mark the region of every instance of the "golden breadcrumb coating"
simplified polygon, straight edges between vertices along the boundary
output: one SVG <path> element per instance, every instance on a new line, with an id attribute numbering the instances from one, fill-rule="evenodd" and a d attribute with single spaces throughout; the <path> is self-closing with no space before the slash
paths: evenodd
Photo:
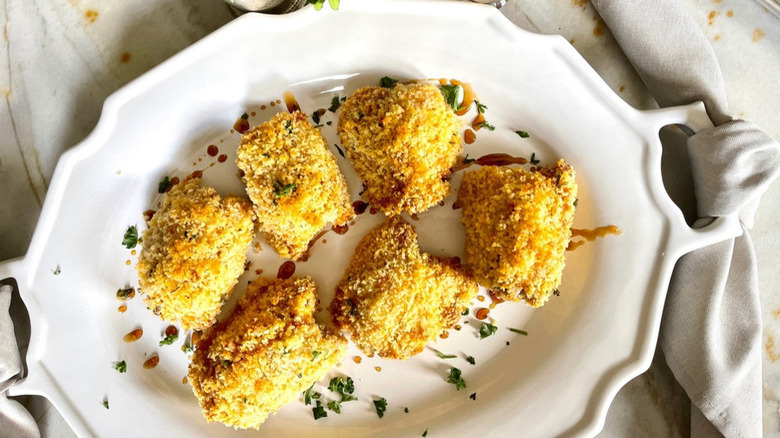
<path id="1" fill-rule="evenodd" d="M 222 304 L 228 297 L 239 276 L 244 272 L 245 254 L 253 238 L 254 230 L 252 219 L 251 204 L 248 200 L 232 196 L 222 199 L 213 188 L 202 186 L 200 178 L 190 177 L 173 187 L 163 195 L 159 209 L 150 220 L 142 238 L 142 246 L 137 267 L 140 286 L 148 306 L 165 320 L 179 320 L 184 329 L 201 329 L 209 326 L 215 321 Z"/>
<path id="2" fill-rule="evenodd" d="M 491 289 L 501 298 L 516 301 L 523 300 L 535 308 L 543 305 L 560 284 L 565 261 L 564 256 L 570 237 L 577 193 L 574 170 L 561 159 L 552 168 L 536 168 L 532 171 L 516 168 L 486 166 L 463 175 L 457 201 L 462 207 L 462 220 L 466 230 L 466 263 L 479 283 Z"/>
<path id="3" fill-rule="evenodd" d="M 317 301 L 317 286 L 310 277 L 269 280 L 259 278 L 249 284 L 246 292 L 229 318 L 207 329 L 197 342 L 188 373 L 188 378 L 199 401 L 205 418 L 210 422 L 217 421 L 236 428 L 258 428 L 267 417 L 295 399 L 337 363 L 346 351 L 346 339 L 320 327 L 314 318 Z"/>
<path id="4" fill-rule="evenodd" d="M 330 309 L 336 326 L 350 334 L 352 341 L 367 355 L 375 353 L 384 358 L 406 359 L 422 351 L 424 346 L 457 322 L 465 308 L 478 291 L 477 283 L 462 273 L 458 261 L 436 257 L 420 251 L 414 227 L 396 215 L 375 228 L 362 238 L 341 281 L 338 285 Z"/>
<path id="5" fill-rule="evenodd" d="M 398 214 L 405 210 L 412 214 L 422 212 L 448 196 L 450 185 L 446 179 L 462 150 L 459 121 L 438 88 L 431 83 L 413 83 L 408 85 L 396 84 L 394 88 L 366 87 L 356 90 L 345 102 L 339 117 L 338 130 L 346 153 L 365 186 L 364 197 L 369 203 L 385 212 L 388 216 Z"/>
<path id="6" fill-rule="evenodd" d="M 237 164 L 242 173 L 247 192 L 253 203 L 260 231 L 265 232 L 267 241 L 281 257 L 296 260 L 305 254 L 310 240 L 330 222 L 335 225 L 344 225 L 355 215 L 351 205 L 346 181 L 320 132 L 312 126 L 304 113 L 297 111 L 293 113 L 278 113 L 270 120 L 245 133 L 238 151 Z"/>

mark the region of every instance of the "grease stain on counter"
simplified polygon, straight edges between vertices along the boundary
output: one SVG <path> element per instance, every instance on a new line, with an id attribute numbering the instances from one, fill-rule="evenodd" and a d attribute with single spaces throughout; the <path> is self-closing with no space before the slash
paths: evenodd
<path id="1" fill-rule="evenodd" d="M 775 341 L 774 337 L 770 334 L 767 338 L 765 345 L 765 350 L 770 361 L 773 363 L 780 361 L 780 352 L 775 352 Z"/>
<path id="2" fill-rule="evenodd" d="M 765 30 L 764 32 L 761 28 L 757 28 L 753 31 L 752 36 L 752 43 L 756 43 L 763 39 L 766 35 Z"/>
<path id="3" fill-rule="evenodd" d="M 94 9 L 87 9 L 84 14 L 85 19 L 90 23 L 94 23 L 97 19 L 99 15 L 98 11 Z"/>

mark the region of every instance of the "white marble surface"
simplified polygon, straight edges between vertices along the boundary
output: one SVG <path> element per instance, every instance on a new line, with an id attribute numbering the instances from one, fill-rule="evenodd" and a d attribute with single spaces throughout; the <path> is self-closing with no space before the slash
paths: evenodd
<path id="1" fill-rule="evenodd" d="M 233 18 L 228 9 L 218 0 L 2 0 L 0 10 L 4 44 L 0 45 L 0 89 L 5 97 L 0 116 L 0 261 L 25 253 L 59 155 L 87 135 L 99 117 L 102 101 L 116 89 Z M 755 122 L 775 138 L 780 138 L 780 20 L 751 0 L 682 0 L 711 41 L 723 69 L 732 114 Z M 519 25 L 542 32 L 563 34 L 620 96 L 639 109 L 653 106 L 653 101 L 587 0 L 511 0 L 502 11 Z M 752 231 L 758 259 L 764 326 L 764 389 L 763 422 L 765 436 L 780 436 L 780 268 L 775 255 L 780 239 L 780 184 L 776 182 L 764 196 Z M 688 402 L 658 353 L 651 368 L 621 389 L 611 407 L 601 436 L 668 437 L 688 436 Z M 46 400 L 30 396 L 24 400 L 40 424 L 43 436 L 65 437 L 74 435 Z"/>

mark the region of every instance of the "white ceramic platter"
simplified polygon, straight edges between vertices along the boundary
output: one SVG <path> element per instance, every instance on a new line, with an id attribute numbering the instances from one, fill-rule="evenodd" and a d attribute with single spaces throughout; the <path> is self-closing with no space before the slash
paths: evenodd
<path id="1" fill-rule="evenodd" d="M 654 350 L 664 296 L 674 262 L 685 252 L 735 234 L 734 219 L 719 220 L 705 230 L 691 231 L 665 192 L 660 175 L 659 127 L 673 122 L 703 127 L 708 122 L 700 105 L 649 112 L 636 111 L 618 98 L 562 37 L 530 34 L 515 27 L 493 8 L 460 1 L 345 1 L 340 11 L 306 9 L 287 16 L 244 15 L 113 94 L 106 102 L 98 126 L 86 140 L 64 154 L 56 170 L 29 252 L 24 258 L 0 265 L 0 278 L 15 277 L 29 311 L 33 333 L 27 357 L 28 378 L 10 392 L 40 394 L 49 398 L 81 436 L 383 436 L 420 436 L 427 428 L 430 436 L 517 436 L 591 435 L 600 430 L 610 402 L 621 386 L 648 367 Z M 256 431 L 238 431 L 204 421 L 188 384 L 183 384 L 188 357 L 181 349 L 184 337 L 171 346 L 157 346 L 166 324 L 147 311 L 140 296 L 128 301 L 128 312 L 119 313 L 116 289 L 135 284 L 135 256 L 120 244 L 127 225 L 144 226 L 142 212 L 155 206 L 159 179 L 204 169 L 204 180 L 224 193 L 243 191 L 233 159 L 239 136 L 229 130 L 244 111 L 255 125 L 285 106 L 271 104 L 291 90 L 308 113 L 386 75 L 400 79 L 453 78 L 470 83 L 488 109 L 486 116 L 496 131 L 480 130 L 477 142 L 464 148 L 472 158 L 492 151 L 537 158 L 548 165 L 562 156 L 577 169 L 580 192 L 575 224 L 578 229 L 617 224 L 624 234 L 600 239 L 568 253 L 561 294 L 537 311 L 517 302 L 501 304 L 490 313 L 499 333 L 480 341 L 473 310 L 490 304 L 474 300 L 472 314 L 432 346 L 458 358 L 442 360 L 430 349 L 405 362 L 368 358 L 351 346 L 341 365 L 314 387 L 331 397 L 323 387 L 332 376 L 349 375 L 356 381 L 358 401 L 345 404 L 342 414 L 315 421 L 310 408 L 294 401 Z M 366 212 L 343 237 L 330 232 L 314 245 L 310 261 L 297 264 L 297 274 L 310 274 L 319 284 L 321 301 L 325 308 L 359 238 L 383 218 Z M 462 255 L 463 233 L 458 211 L 451 208 L 454 196 L 415 220 L 423 249 L 438 255 Z M 239 284 L 261 275 L 274 276 L 282 261 L 263 243 L 261 252 L 250 250 L 251 265 Z M 335 124 L 321 128 L 349 181 L 353 201 L 361 187 L 348 161 L 337 154 Z M 469 387 L 460 391 L 445 381 L 451 366 L 461 369 Z M 371 400 L 383 396 L 389 403 L 384 419 L 377 418 Z M 137 343 L 123 343 L 123 334 L 140 327 L 146 334 Z M 212 143 L 229 157 L 223 164 L 205 152 Z M 161 364 L 150 371 L 142 367 L 143 360 L 157 353 Z M 112 364 L 125 359 L 129 371 L 120 375 Z M 512 333 L 509 327 L 528 331 L 528 337 Z M 322 122 L 335 121 L 338 115 L 328 112 Z M 531 138 L 519 138 L 515 130 L 526 130 Z"/>

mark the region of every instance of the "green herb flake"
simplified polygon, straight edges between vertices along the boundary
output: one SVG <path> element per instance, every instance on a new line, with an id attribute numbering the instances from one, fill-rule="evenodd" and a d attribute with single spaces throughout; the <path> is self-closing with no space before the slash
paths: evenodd
<path id="1" fill-rule="evenodd" d="M 172 345 L 178 338 L 178 334 L 169 334 L 171 335 L 167 335 L 160 341 L 159 342 L 159 346 L 170 345 Z"/>
<path id="2" fill-rule="evenodd" d="M 433 350 L 437 355 L 440 359 L 450 359 L 458 357 L 455 355 L 447 355 L 436 349 L 433 349 Z"/>
<path id="3" fill-rule="evenodd" d="M 407 414 L 409 413 L 409 408 L 407 407 L 404 408 L 404 413 L 408 413 Z"/>
<path id="4" fill-rule="evenodd" d="M 232 361 L 228 360 L 224 359 L 226 360 L 222 360 L 221 365 L 224 367 L 228 367 L 232 366 Z"/>
<path id="5" fill-rule="evenodd" d="M 514 132 L 522 138 L 529 138 L 530 136 L 528 133 L 528 132 L 522 130 L 518 130 Z"/>
<path id="6" fill-rule="evenodd" d="M 119 372 L 120 373 L 126 373 L 127 369 L 127 365 L 125 361 L 123 360 L 119 362 L 116 362 L 114 365 L 115 370 Z"/>
<path id="7" fill-rule="evenodd" d="M 319 124 L 320 122 L 320 116 L 319 112 L 314 112 L 311 117 L 312 117 L 312 121 L 316 124 Z"/>
<path id="8" fill-rule="evenodd" d="M 327 125 L 329 126 L 332 125 L 332 121 L 327 121 L 326 124 Z"/>
<path id="9" fill-rule="evenodd" d="M 514 333 L 516 333 L 524 336 L 528 336 L 528 332 L 523 330 L 512 328 L 508 328 L 508 330 Z"/>
<path id="10" fill-rule="evenodd" d="M 486 105 L 482 104 L 478 101 L 475 100 L 476 107 L 479 114 L 484 114 L 485 112 L 488 108 Z"/>
<path id="11" fill-rule="evenodd" d="M 332 98 L 331 105 L 328 109 L 328 110 L 332 112 L 336 112 L 341 105 L 341 102 L 338 95 Z"/>
<path id="12" fill-rule="evenodd" d="M 168 176 L 165 176 L 158 184 L 158 193 L 162 194 L 166 192 L 166 191 L 170 185 L 170 180 Z"/>
<path id="13" fill-rule="evenodd" d="M 282 184 L 279 180 L 275 180 L 274 185 L 274 192 L 275 198 L 279 198 L 285 196 L 290 196 L 294 192 L 297 187 L 295 183 L 286 184 Z"/>
<path id="14" fill-rule="evenodd" d="M 118 289 L 116 293 L 116 297 L 119 299 L 124 300 L 132 297 L 134 293 L 134 289 L 131 287 L 130 287 L 122 289 Z"/>
<path id="15" fill-rule="evenodd" d="M 139 241 L 137 227 L 134 225 L 128 227 L 124 235 L 122 243 L 127 249 L 131 249 L 136 247 Z"/>
<path id="16" fill-rule="evenodd" d="M 320 393 L 313 391 L 314 383 L 304 392 L 304 402 L 307 406 L 311 404 L 312 400 L 316 400 L 320 399 L 321 395 Z"/>
<path id="17" fill-rule="evenodd" d="M 479 330 L 480 338 L 480 339 L 484 339 L 495 334 L 498 328 L 497 326 L 487 323 L 483 323 Z"/>
<path id="18" fill-rule="evenodd" d="M 574 203 L 573 201 L 573 206 L 576 207 L 577 207 L 578 203 L 578 198 L 575 198 Z"/>
<path id="19" fill-rule="evenodd" d="M 536 152 L 532 153 L 530 160 L 531 164 L 536 165 L 540 163 L 540 160 L 536 159 L 535 153 Z"/>
<path id="20" fill-rule="evenodd" d="M 491 124 L 486 121 L 483 121 L 476 125 L 478 127 L 484 128 L 488 130 L 489 131 L 495 131 L 495 126 Z"/>
<path id="21" fill-rule="evenodd" d="M 391 78 L 387 76 L 385 76 L 380 79 L 380 86 L 384 88 L 393 88 L 398 81 L 398 80 Z"/>
<path id="22" fill-rule="evenodd" d="M 104 399 L 102 403 L 102 404 L 105 409 L 109 409 L 109 404 L 108 399 Z"/>
<path id="23" fill-rule="evenodd" d="M 286 130 L 288 134 L 292 134 L 293 130 L 292 126 L 292 122 L 291 120 L 287 120 L 285 123 L 285 130 Z"/>
<path id="24" fill-rule="evenodd" d="M 476 400 L 476 393 L 477 392 L 473 393 L 469 396 L 470 399 L 475 400 Z"/>
<path id="25" fill-rule="evenodd" d="M 555 296 L 560 296 L 560 291 L 556 288 L 557 289 L 553 289 L 552 294 Z"/>
<path id="26" fill-rule="evenodd" d="M 346 158 L 344 153 L 342 149 L 336 144 L 334 142 L 334 145 L 336 148 L 339 154 L 340 155 L 344 158 Z"/>
<path id="27" fill-rule="evenodd" d="M 383 418 L 385 412 L 387 408 L 387 400 L 383 397 L 378 400 L 373 400 L 373 401 L 375 408 L 377 414 L 380 419 Z"/>
<path id="28" fill-rule="evenodd" d="M 329 402 L 328 401 L 327 408 L 330 410 L 335 412 L 338 414 L 342 413 L 341 412 L 341 403 L 334 400 Z"/>
<path id="29" fill-rule="evenodd" d="M 429 430 L 429 428 L 426 428 L 424 432 L 422 433 L 422 437 L 427 437 Z"/>
<path id="30" fill-rule="evenodd" d="M 466 359 L 467 362 L 472 365 L 475 365 L 475 358 L 471 356 L 468 356 Z"/>
<path id="31" fill-rule="evenodd" d="M 313 350 L 312 353 L 312 361 L 313 361 L 323 353 L 321 351 Z"/>
<path id="32" fill-rule="evenodd" d="M 461 314 L 463 316 L 468 316 L 470 311 L 467 307 Z"/>
<path id="33" fill-rule="evenodd" d="M 459 111 L 459 106 L 460 98 L 463 92 L 461 86 L 455 85 L 441 85 L 440 89 L 448 105 L 455 111 Z"/>
<path id="34" fill-rule="evenodd" d="M 58 264 L 53 272 L 54 275 L 60 275 L 61 273 L 61 269 L 59 264 Z"/>
<path id="35" fill-rule="evenodd" d="M 194 352 L 194 347 L 191 345 L 184 345 L 182 349 L 185 353 L 190 353 Z"/>
<path id="36" fill-rule="evenodd" d="M 245 111 L 241 116 L 241 119 L 246 120 L 248 120 L 249 116 Z"/>
<path id="37" fill-rule="evenodd" d="M 462 376 L 461 370 L 453 367 L 450 371 L 449 375 L 446 381 L 455 385 L 458 391 L 466 388 L 466 383 Z"/>
<path id="38" fill-rule="evenodd" d="M 315 405 L 312 409 L 313 415 L 315 420 L 317 420 L 321 418 L 327 417 L 327 413 L 319 400 L 316 401 L 316 407 Z"/>
<path id="39" fill-rule="evenodd" d="M 477 160 L 469 157 L 468 153 L 465 158 L 463 160 L 463 164 L 469 164 Z M 468 312 L 468 309 L 467 310 Z"/>
<path id="40" fill-rule="evenodd" d="M 335 377 L 330 380 L 328 388 L 331 391 L 339 394 L 341 398 L 340 401 L 341 402 L 353 401 L 358 399 L 353 394 L 355 390 L 353 378 L 352 380 L 350 377 Z"/>

